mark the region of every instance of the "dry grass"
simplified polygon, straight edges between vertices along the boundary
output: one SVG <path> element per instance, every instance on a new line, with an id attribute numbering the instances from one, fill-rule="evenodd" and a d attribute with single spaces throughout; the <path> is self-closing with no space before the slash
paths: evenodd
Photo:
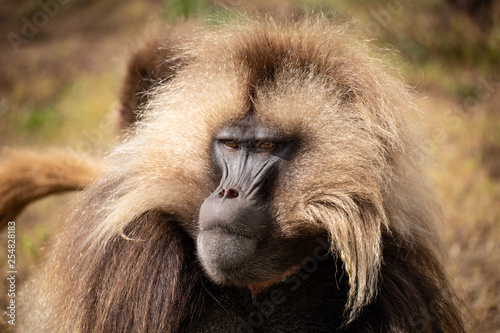
<path id="1" fill-rule="evenodd" d="M 405 71 L 412 83 L 418 87 L 422 107 L 426 112 L 429 129 L 428 148 L 436 157 L 435 179 L 442 201 L 446 223 L 443 227 L 443 236 L 450 255 L 449 270 L 461 295 L 466 300 L 478 332 L 500 333 L 500 69 L 497 62 L 500 57 L 500 30 L 498 6 L 492 9 L 492 26 L 484 28 L 474 22 L 474 18 L 458 11 L 450 11 L 444 1 L 392 2 L 397 7 L 390 7 L 385 2 L 351 1 L 323 1 L 322 7 L 331 10 L 342 10 L 358 19 L 357 26 L 371 39 L 390 44 L 399 51 L 406 64 Z M 203 17 L 214 12 L 203 0 L 191 0 L 187 7 L 174 7 L 179 1 L 172 1 L 167 5 L 158 0 L 124 2 L 74 1 L 60 8 L 27 44 L 20 45 L 19 52 L 14 53 L 6 37 L 0 41 L 0 146 L 27 145 L 35 148 L 51 144 L 94 155 L 102 155 L 115 140 L 108 114 L 116 103 L 125 56 L 150 22 L 159 19 L 182 20 L 183 15 L 194 9 Z M 34 204 L 17 219 L 17 241 L 18 287 L 22 284 L 41 260 L 46 243 L 61 227 L 62 216 L 75 195 L 69 194 L 46 199 Z M 41 10 L 35 2 L 27 1 L 0 3 L 0 34 L 5 37 L 10 31 L 19 34 L 22 26 L 21 17 L 29 17 Z M 280 12 L 293 12 L 291 5 L 283 0 L 265 1 L 254 0 L 245 3 Z M 6 253 L 2 250 L 0 254 L 0 309 L 6 309 Z M 10 329 L 3 315 L 0 319 L 0 331 Z M 0 233 L 0 248 L 6 248 L 6 232 Z M 312 6 L 313 1 L 297 0 L 296 4 Z M 238 6 L 237 1 L 224 1 L 227 6 Z"/>
<path id="2" fill-rule="evenodd" d="M 437 164 L 435 175 L 437 186 L 443 207 L 445 222 L 443 229 L 443 235 L 449 254 L 449 271 L 455 282 L 457 289 L 467 302 L 478 332 L 500 332 L 500 180 L 496 175 L 499 170 L 489 165 L 498 165 L 500 155 L 484 155 L 485 147 L 490 145 L 489 136 L 500 131 L 500 120 L 490 110 L 500 103 L 500 88 L 493 95 L 469 114 L 461 112 L 459 103 L 445 94 L 434 91 L 429 93 L 429 97 L 420 104 L 428 111 L 431 137 L 429 144 L 434 152 Z M 500 144 L 497 140 L 496 147 Z"/>

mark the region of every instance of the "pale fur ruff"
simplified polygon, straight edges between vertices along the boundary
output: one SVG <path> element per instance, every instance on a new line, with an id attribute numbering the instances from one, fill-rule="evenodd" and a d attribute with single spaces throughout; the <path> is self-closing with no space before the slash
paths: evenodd
<path id="1" fill-rule="evenodd" d="M 322 17 L 311 17 L 291 24 L 283 24 L 271 19 L 219 26 L 215 31 L 200 31 L 179 46 L 179 58 L 185 62 L 173 79 L 155 89 L 143 109 L 145 117 L 108 159 L 113 168 L 86 192 L 92 194 L 95 188 L 104 189 L 100 200 L 92 200 L 77 212 L 77 216 L 89 215 L 93 225 L 88 225 L 87 247 L 105 246 L 119 235 L 126 238 L 125 230 L 131 221 L 151 210 L 158 210 L 175 216 L 188 233 L 192 233 L 201 203 L 216 186 L 211 170 L 210 159 L 212 140 L 220 128 L 244 117 L 250 110 L 263 125 L 277 129 L 286 136 L 300 138 L 300 145 L 287 172 L 280 174 L 271 205 L 281 232 L 292 235 L 303 227 L 325 229 L 330 236 L 332 253 L 341 259 L 349 278 L 349 291 L 346 310 L 349 320 L 354 320 L 363 307 L 376 297 L 382 262 L 383 234 L 397 235 L 396 240 L 423 251 L 423 256 L 438 252 L 434 226 L 439 215 L 421 168 L 425 157 L 410 122 L 418 118 L 407 89 L 389 67 L 363 41 L 348 30 L 345 25 L 335 26 Z M 71 314 L 58 313 L 59 320 L 71 322 Z M 261 74 L 271 70 L 272 79 L 263 80 Z M 64 291 L 62 287 L 55 296 L 62 303 Z M 58 300 L 43 299 L 47 304 L 58 304 Z M 59 263 L 53 263 L 51 275 Z M 121 185 L 106 187 L 105 183 Z M 70 309 L 71 303 L 60 308 Z"/>
<path id="2" fill-rule="evenodd" d="M 129 221 L 149 210 L 160 209 L 191 220 L 194 216 L 186 216 L 186 212 L 196 211 L 213 186 L 210 178 L 209 153 L 214 131 L 244 116 L 249 110 L 248 86 L 253 84 L 246 61 L 267 61 L 259 59 L 242 60 L 241 54 L 249 53 L 257 58 L 263 53 L 277 50 L 285 56 L 272 84 L 258 86 L 250 102 L 257 117 L 265 125 L 303 140 L 294 165 L 288 169 L 300 171 L 281 175 L 275 199 L 276 217 L 285 232 L 292 232 L 295 226 L 302 224 L 319 224 L 330 233 L 332 251 L 340 256 L 349 275 L 350 292 L 347 306 L 353 316 L 376 295 L 381 259 L 381 233 L 395 231 L 407 241 L 416 242 L 427 248 L 433 248 L 434 238 L 435 206 L 428 196 L 425 177 L 420 173 L 418 165 L 424 156 L 406 119 L 416 114 L 406 88 L 363 42 L 346 32 L 346 26 L 333 27 L 323 19 L 313 18 L 295 25 L 283 26 L 272 21 L 245 24 L 200 33 L 187 44 L 180 56 L 192 60 L 171 83 L 157 89 L 145 107 L 145 116 L 134 134 L 115 150 L 114 157 L 119 173 L 128 175 L 115 200 L 103 208 L 105 217 L 88 239 L 94 244 L 97 237 L 106 240 L 123 231 Z M 307 65 L 297 63 L 307 55 Z M 287 194 L 291 191 L 295 194 L 291 203 Z"/>

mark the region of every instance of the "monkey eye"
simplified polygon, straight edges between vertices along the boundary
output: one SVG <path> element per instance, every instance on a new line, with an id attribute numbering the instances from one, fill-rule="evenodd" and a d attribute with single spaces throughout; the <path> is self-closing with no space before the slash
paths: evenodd
<path id="1" fill-rule="evenodd" d="M 276 145 L 275 142 L 269 141 L 261 141 L 257 142 L 256 148 L 260 150 L 264 150 L 269 151 L 274 149 Z"/>
<path id="2" fill-rule="evenodd" d="M 225 140 L 224 142 L 224 146 L 229 149 L 237 149 L 239 148 L 239 144 L 237 142 L 229 140 Z"/>

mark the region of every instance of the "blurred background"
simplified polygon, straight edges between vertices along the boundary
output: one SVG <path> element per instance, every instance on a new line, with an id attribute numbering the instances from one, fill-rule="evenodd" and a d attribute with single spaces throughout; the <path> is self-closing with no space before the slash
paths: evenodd
<path id="1" fill-rule="evenodd" d="M 160 24 L 182 24 L 187 20 L 203 25 L 211 24 L 209 18 L 224 16 L 227 10 L 244 8 L 287 15 L 302 10 L 327 11 L 342 19 L 353 19 L 355 27 L 363 37 L 386 51 L 388 60 L 398 65 L 408 82 L 416 90 L 419 106 L 424 110 L 427 135 L 426 146 L 435 159 L 431 170 L 444 211 L 445 223 L 441 230 L 449 256 L 446 263 L 460 296 L 465 299 L 478 332 L 500 332 L 500 0 L 396 0 L 388 1 L 352 0 L 296 1 L 274 0 L 223 1 L 197 0 L 100 0 L 0 0 L 0 147 L 28 146 L 34 150 L 56 145 L 72 152 L 103 156 L 117 140 L 111 114 L 117 107 L 119 91 L 127 57 L 148 33 Z M 62 194 L 33 203 L 17 220 L 17 288 L 27 279 L 41 261 L 47 243 L 61 227 L 64 215 L 75 194 Z M 7 304 L 6 232 L 0 232 L 0 312 L 4 314 Z M 0 332 L 10 329 L 3 314 L 0 318 Z"/>

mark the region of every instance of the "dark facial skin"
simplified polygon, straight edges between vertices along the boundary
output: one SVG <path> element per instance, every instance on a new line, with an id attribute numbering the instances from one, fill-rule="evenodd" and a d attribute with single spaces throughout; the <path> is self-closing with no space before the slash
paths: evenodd
<path id="1" fill-rule="evenodd" d="M 288 237 L 279 232 L 274 215 L 269 205 L 272 195 L 272 189 L 280 173 L 285 169 L 297 146 L 298 142 L 282 136 L 277 132 L 249 121 L 245 121 L 222 129 L 215 139 L 213 148 L 215 167 L 219 172 L 221 177 L 219 185 L 201 206 L 197 242 L 198 256 L 206 272 L 217 283 L 232 285 L 245 286 L 278 278 L 291 268 L 300 264 L 301 260 L 309 254 L 315 242 L 311 240 L 317 235 L 300 235 L 300 237 Z"/>

